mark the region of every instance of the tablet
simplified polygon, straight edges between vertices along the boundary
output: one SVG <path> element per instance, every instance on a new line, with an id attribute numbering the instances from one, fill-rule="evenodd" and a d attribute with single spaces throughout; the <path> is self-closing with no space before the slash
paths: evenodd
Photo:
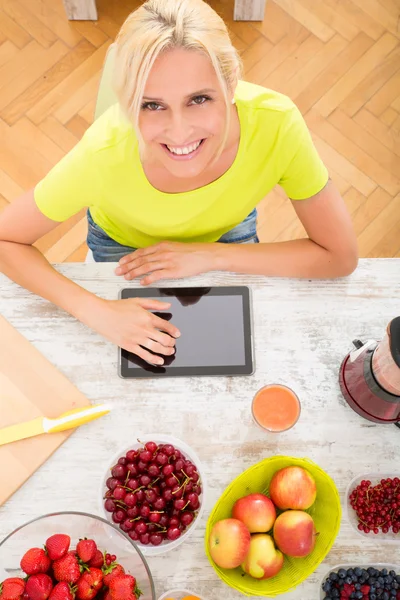
<path id="1" fill-rule="evenodd" d="M 163 356 L 165 363 L 161 366 L 155 366 L 121 348 L 119 354 L 119 375 L 124 378 L 219 375 L 224 376 L 249 375 L 253 373 L 252 333 L 251 329 L 250 296 L 248 287 L 174 288 L 129 288 L 121 290 L 120 299 L 142 297 L 163 300 L 172 304 L 167 312 L 160 311 L 156 314 L 169 320 L 180 330 L 181 335 L 176 341 L 176 350 L 174 356 Z"/>

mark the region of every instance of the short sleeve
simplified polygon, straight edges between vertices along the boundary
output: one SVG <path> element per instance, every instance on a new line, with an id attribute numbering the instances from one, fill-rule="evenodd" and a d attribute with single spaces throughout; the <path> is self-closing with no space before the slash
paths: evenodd
<path id="1" fill-rule="evenodd" d="M 56 164 L 42 180 L 35 186 L 34 196 L 37 207 L 47 217 L 58 222 L 64 221 L 78 212 L 83 208 L 93 205 L 97 188 L 96 173 L 93 157 L 93 151 L 88 145 L 84 136 L 72 150 Z"/>
<path id="2" fill-rule="evenodd" d="M 289 198 L 293 200 L 306 199 L 316 194 L 323 189 L 329 178 L 328 170 L 322 161 L 315 147 L 307 126 L 298 108 L 294 106 L 281 131 L 281 151 L 283 171 L 278 183 L 284 190 Z"/>

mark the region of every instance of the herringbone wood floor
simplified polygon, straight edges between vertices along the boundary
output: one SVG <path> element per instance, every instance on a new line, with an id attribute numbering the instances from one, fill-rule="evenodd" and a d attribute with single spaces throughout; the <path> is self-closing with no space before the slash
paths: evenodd
<path id="1" fill-rule="evenodd" d="M 262 23 L 233 22 L 233 0 L 209 0 L 224 18 L 243 57 L 247 80 L 276 89 L 291 96 L 304 114 L 318 149 L 351 212 L 359 242 L 361 256 L 382 257 L 400 256 L 400 0 L 268 0 L 265 19 Z M 125 18 L 140 2 L 136 0 L 98 0 L 99 22 L 69 22 L 66 18 L 61 0 L 0 0 L 0 210 L 24 191 L 34 186 L 60 158 L 74 146 L 92 121 L 97 87 L 105 53 Z M 263 241 L 291 239 L 303 234 L 290 203 L 280 190 L 274 190 L 260 205 L 259 230 Z M 83 214 L 79 214 L 40 240 L 37 244 L 52 262 L 84 260 L 86 224 Z"/>

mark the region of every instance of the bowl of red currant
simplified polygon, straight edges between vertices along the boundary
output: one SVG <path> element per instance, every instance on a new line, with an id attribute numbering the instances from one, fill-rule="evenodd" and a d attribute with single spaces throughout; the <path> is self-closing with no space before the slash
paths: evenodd
<path id="1" fill-rule="evenodd" d="M 205 489 L 205 481 L 199 457 L 186 443 L 171 436 L 160 434 L 140 435 L 137 441 L 121 449 L 112 459 L 101 484 L 101 507 L 107 519 L 115 524 L 134 541 L 145 555 L 158 555 L 170 551 L 185 541 L 195 529 L 203 512 Z"/>
<path id="2" fill-rule="evenodd" d="M 381 542 L 394 543 L 400 543 L 400 475 L 376 473 L 365 473 L 354 478 L 348 486 L 346 496 L 346 507 L 348 520 L 357 533 L 364 538 L 377 539 Z"/>

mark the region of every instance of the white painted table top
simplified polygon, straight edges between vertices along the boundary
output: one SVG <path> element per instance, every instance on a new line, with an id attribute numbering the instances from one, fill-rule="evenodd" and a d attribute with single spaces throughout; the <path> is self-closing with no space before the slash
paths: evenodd
<path id="1" fill-rule="evenodd" d="M 242 597 L 220 581 L 209 564 L 203 550 L 203 538 L 207 516 L 226 485 L 244 470 L 264 457 L 280 454 L 311 458 L 334 478 L 343 501 L 347 484 L 358 473 L 375 471 L 392 472 L 400 457 L 400 430 L 394 426 L 377 425 L 362 419 L 348 407 L 341 395 L 338 383 L 339 366 L 354 339 L 381 338 L 389 321 L 400 313 L 400 259 L 362 260 L 356 272 L 347 279 L 328 281 L 300 281 L 215 273 L 179 282 L 165 282 L 161 285 L 249 285 L 252 291 L 256 370 L 252 377 L 169 378 L 162 380 L 121 380 L 117 374 L 117 351 L 115 347 L 62 311 L 0 276 L 0 312 L 93 402 L 110 402 L 115 408 L 109 416 L 80 428 L 0 510 L 0 539 L 27 520 L 51 511 L 74 510 L 101 514 L 98 502 L 99 484 L 110 457 L 137 437 L 137 433 L 161 432 L 172 434 L 190 444 L 202 459 L 209 488 L 203 520 L 188 541 L 169 554 L 147 559 L 155 580 L 157 595 L 169 589 L 183 587 L 192 589 L 209 600 L 225 599 L 234 600 Z M 327 569 L 339 563 L 400 562 L 400 545 L 390 546 L 358 537 L 346 520 L 344 512 L 341 530 L 333 549 L 318 570 L 293 592 L 279 596 L 288 600 L 316 600 L 319 596 L 319 581 Z M 294 388 L 302 402 L 302 418 L 292 431 L 276 436 L 267 436 L 253 424 L 250 411 L 251 398 L 260 387 L 271 382 L 280 382 Z M 61 272 L 89 290 L 109 299 L 115 299 L 121 287 L 132 286 L 114 275 L 112 264 L 63 264 L 58 267 Z"/>

